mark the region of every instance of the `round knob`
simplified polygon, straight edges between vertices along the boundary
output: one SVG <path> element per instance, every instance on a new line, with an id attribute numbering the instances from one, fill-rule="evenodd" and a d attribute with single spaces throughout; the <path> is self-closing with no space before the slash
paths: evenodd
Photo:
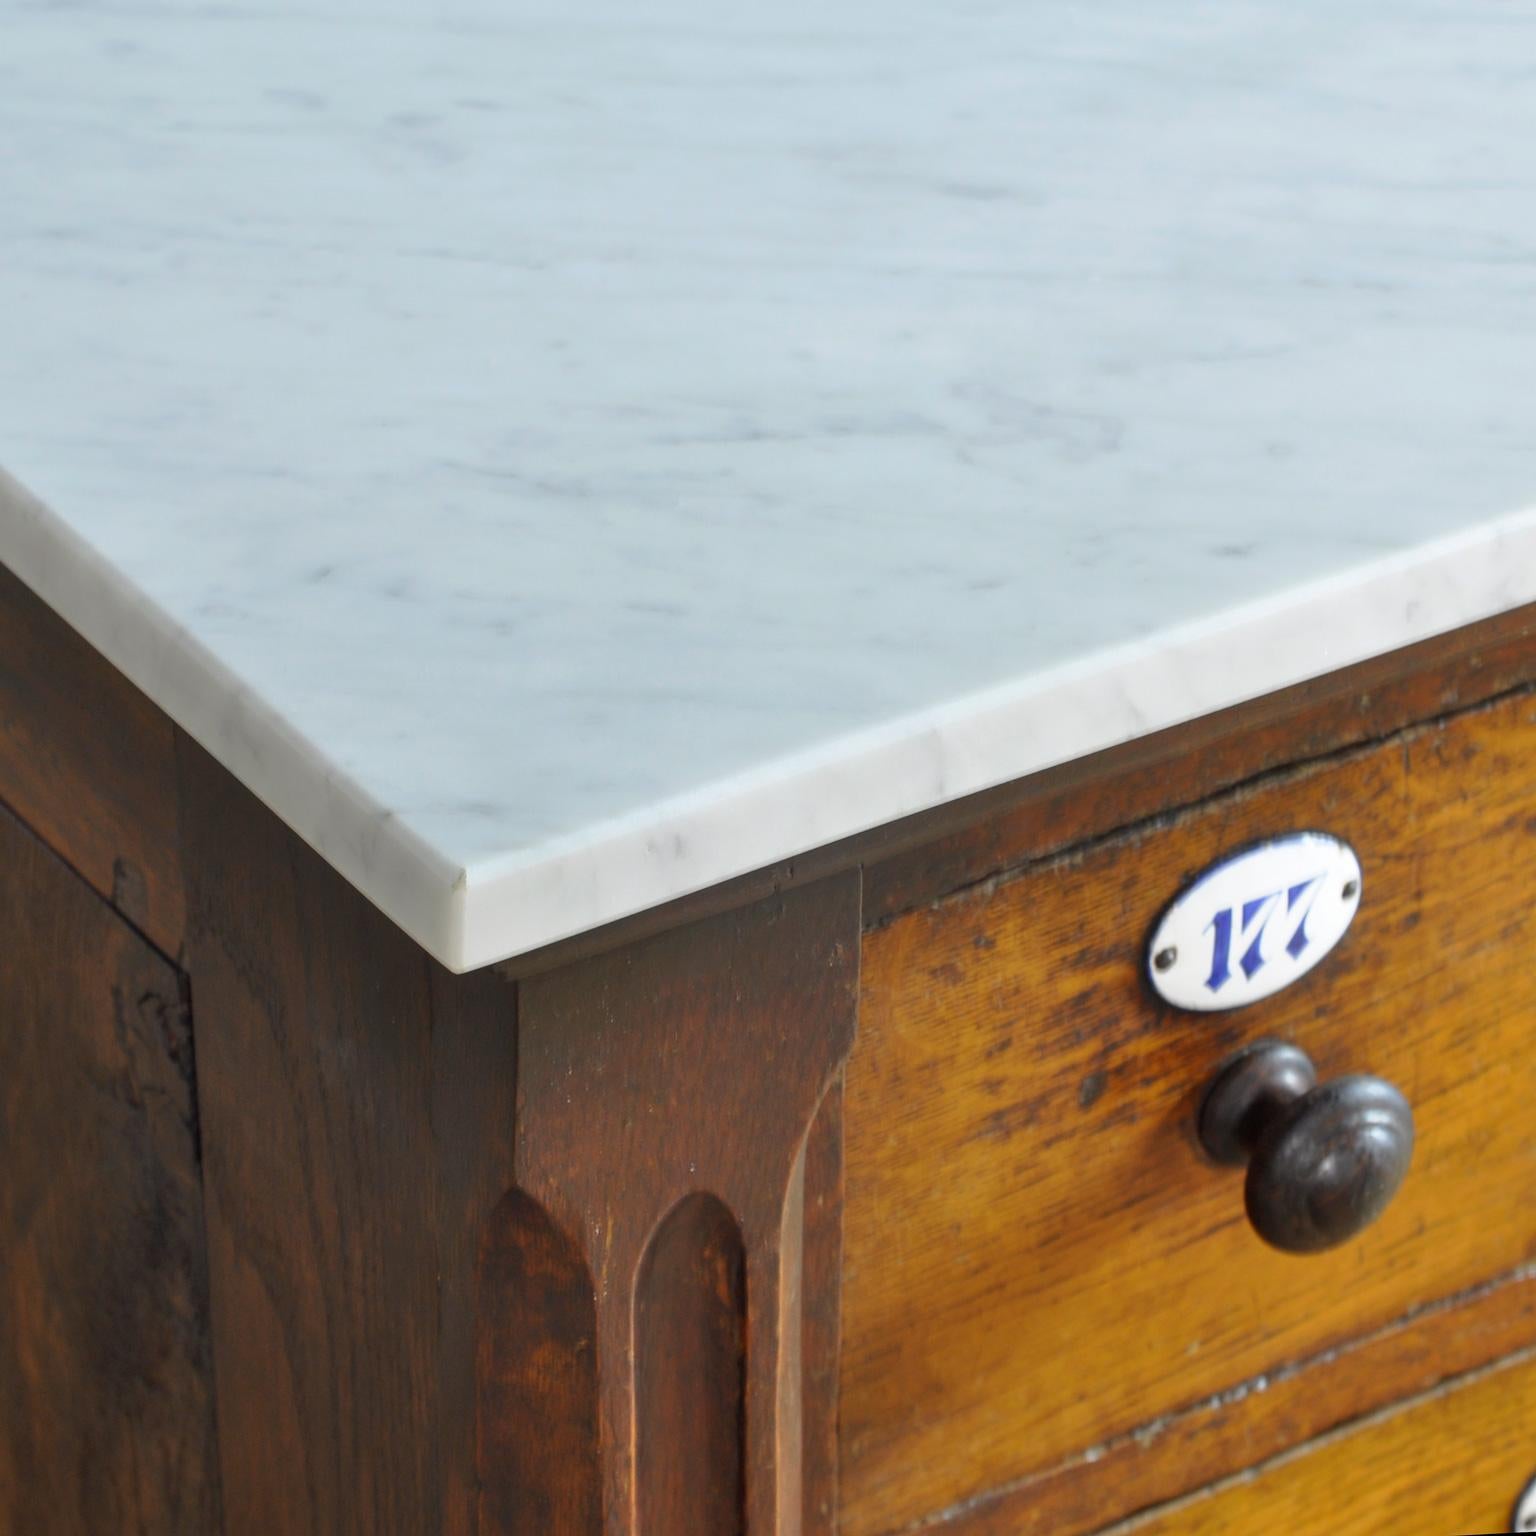
<path id="1" fill-rule="evenodd" d="M 1259 1237 L 1274 1247 L 1292 1253 L 1320 1252 L 1353 1238 L 1381 1214 L 1401 1184 L 1410 1163 L 1414 1138 L 1411 1107 L 1398 1089 L 1376 1077 L 1352 1074 L 1318 1086 L 1315 1068 L 1304 1051 L 1281 1041 L 1265 1040 L 1248 1045 L 1225 1061 L 1207 1088 L 1197 1117 L 1200 1143 L 1214 1160 L 1226 1164 L 1248 1164 L 1245 1191 L 1246 1212 Z"/>

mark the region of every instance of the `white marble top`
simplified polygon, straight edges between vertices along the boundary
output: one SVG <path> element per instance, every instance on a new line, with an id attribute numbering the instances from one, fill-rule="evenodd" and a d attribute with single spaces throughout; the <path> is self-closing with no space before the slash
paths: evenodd
<path id="1" fill-rule="evenodd" d="M 1093 0 L 443 0 L 300 0 L 240 9 L 191 0 L 12 5 L 0 26 L 0 466 L 0 556 L 420 943 L 457 970 L 523 951 L 858 830 L 1534 598 L 1536 590 L 1536 0 Z"/>

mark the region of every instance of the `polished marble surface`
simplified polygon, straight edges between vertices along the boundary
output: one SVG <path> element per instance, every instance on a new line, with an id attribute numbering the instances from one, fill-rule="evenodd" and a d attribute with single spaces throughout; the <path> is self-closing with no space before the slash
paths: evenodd
<path id="1" fill-rule="evenodd" d="M 1002 3 L 481 0 L 437 6 L 320 0 L 254 9 L 90 1 L 11 8 L 0 45 L 0 467 L 0 556 L 388 913 L 455 969 L 485 964 L 916 810 L 1536 597 L 1536 3 Z"/>

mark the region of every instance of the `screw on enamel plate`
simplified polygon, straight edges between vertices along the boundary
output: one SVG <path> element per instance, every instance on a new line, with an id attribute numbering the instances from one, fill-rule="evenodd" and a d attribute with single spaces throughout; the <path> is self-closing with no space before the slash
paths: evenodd
<path id="1" fill-rule="evenodd" d="M 1340 943 L 1354 918 L 1362 896 L 1362 871 L 1356 852 L 1343 840 L 1322 831 L 1299 831 L 1268 839 L 1228 854 L 1205 869 L 1170 902 L 1153 931 L 1146 950 L 1146 971 L 1156 993 L 1173 1006 L 1201 1012 L 1239 1008 L 1273 995 L 1308 973 Z"/>

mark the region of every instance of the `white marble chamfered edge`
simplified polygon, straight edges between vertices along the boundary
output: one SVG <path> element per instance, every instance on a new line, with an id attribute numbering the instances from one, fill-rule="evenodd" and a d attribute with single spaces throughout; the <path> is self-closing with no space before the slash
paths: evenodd
<path id="1" fill-rule="evenodd" d="M 468 870 L 457 961 L 466 970 L 564 936 L 944 802 L 1125 742 L 1536 600 L 1536 508 L 1201 621 L 1171 627 L 1145 642 L 1104 649 L 1083 659 L 839 741 L 826 750 L 787 757 L 700 794 L 679 797 L 529 856 L 488 861 Z"/>
<path id="2" fill-rule="evenodd" d="M 1120 646 L 773 763 L 559 841 L 459 869 L 331 766 L 305 739 L 18 484 L 0 470 L 0 559 L 385 913 L 452 971 L 466 971 L 512 957 L 909 814 L 1091 753 L 1536 600 L 1536 508 L 1198 622 L 1171 627 L 1146 641 Z"/>

